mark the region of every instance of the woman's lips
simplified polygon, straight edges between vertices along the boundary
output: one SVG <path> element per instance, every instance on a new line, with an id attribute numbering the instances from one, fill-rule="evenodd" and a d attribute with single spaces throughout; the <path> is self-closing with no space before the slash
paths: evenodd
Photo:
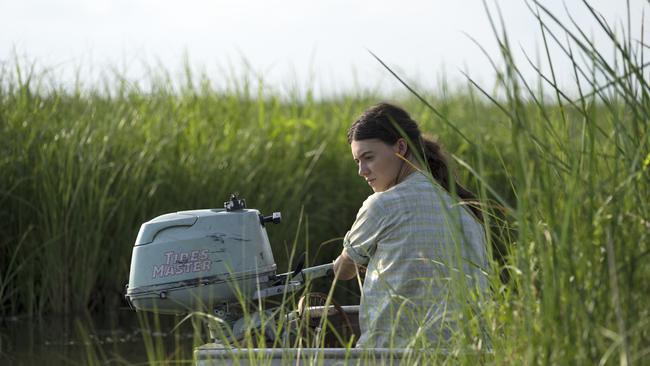
<path id="1" fill-rule="evenodd" d="M 376 180 L 374 179 L 367 179 L 367 183 L 370 185 L 372 185 L 372 183 Z"/>

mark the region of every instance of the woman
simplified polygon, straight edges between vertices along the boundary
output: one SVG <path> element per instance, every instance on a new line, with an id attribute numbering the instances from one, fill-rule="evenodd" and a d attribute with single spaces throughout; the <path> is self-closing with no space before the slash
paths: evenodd
<path id="1" fill-rule="evenodd" d="M 452 196 L 453 192 L 465 201 L 474 199 L 473 195 L 455 182 L 438 145 L 422 136 L 417 124 L 402 108 L 383 102 L 366 110 L 348 131 L 348 141 L 360 175 L 365 179 L 375 193 L 365 200 L 350 231 L 345 235 L 342 252 L 333 264 L 338 279 L 347 280 L 357 277 L 359 268 L 367 268 L 363 286 L 359 314 L 361 334 L 357 347 L 414 347 L 422 341 L 430 344 L 448 339 L 454 327 L 453 309 L 487 287 L 484 274 L 487 267 L 485 237 L 480 221 L 481 215 L 476 207 L 460 203 Z"/>

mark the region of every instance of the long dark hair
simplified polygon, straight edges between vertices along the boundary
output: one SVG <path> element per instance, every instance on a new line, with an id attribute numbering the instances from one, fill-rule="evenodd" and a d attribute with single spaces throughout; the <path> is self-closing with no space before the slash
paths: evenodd
<path id="1" fill-rule="evenodd" d="M 454 191 L 459 198 L 466 203 L 476 217 L 482 221 L 482 214 L 475 195 L 464 187 L 457 183 L 450 171 L 445 154 L 439 144 L 423 136 L 417 124 L 404 109 L 388 103 L 380 103 L 367 109 L 351 126 L 348 131 L 348 142 L 370 139 L 378 139 L 388 144 L 392 145 L 396 143 L 398 139 L 406 137 L 410 147 L 418 151 L 421 157 L 425 158 L 431 174 L 438 184 L 450 193 Z M 407 156 L 411 150 L 407 150 Z"/>

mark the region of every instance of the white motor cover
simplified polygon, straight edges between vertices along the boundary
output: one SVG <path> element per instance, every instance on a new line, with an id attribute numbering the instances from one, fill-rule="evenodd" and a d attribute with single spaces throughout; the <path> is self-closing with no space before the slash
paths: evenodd
<path id="1" fill-rule="evenodd" d="M 127 298 L 137 310 L 156 311 L 162 313 L 185 313 L 196 310 L 209 311 L 216 306 L 237 301 L 237 292 L 248 299 L 257 290 L 268 286 L 269 278 L 276 274 L 276 266 L 266 231 L 259 211 L 252 209 L 229 211 L 222 209 L 207 209 L 203 210 L 184 211 L 160 216 L 142 225 L 133 250 L 127 294 Z"/>

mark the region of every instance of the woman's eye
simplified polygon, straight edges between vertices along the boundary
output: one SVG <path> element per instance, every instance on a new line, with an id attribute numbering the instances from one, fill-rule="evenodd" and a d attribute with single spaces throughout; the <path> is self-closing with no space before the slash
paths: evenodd
<path id="1" fill-rule="evenodd" d="M 365 162 L 373 160 L 374 156 L 369 156 L 365 155 L 357 159 L 354 160 L 357 165 L 359 165 L 362 161 Z"/>

